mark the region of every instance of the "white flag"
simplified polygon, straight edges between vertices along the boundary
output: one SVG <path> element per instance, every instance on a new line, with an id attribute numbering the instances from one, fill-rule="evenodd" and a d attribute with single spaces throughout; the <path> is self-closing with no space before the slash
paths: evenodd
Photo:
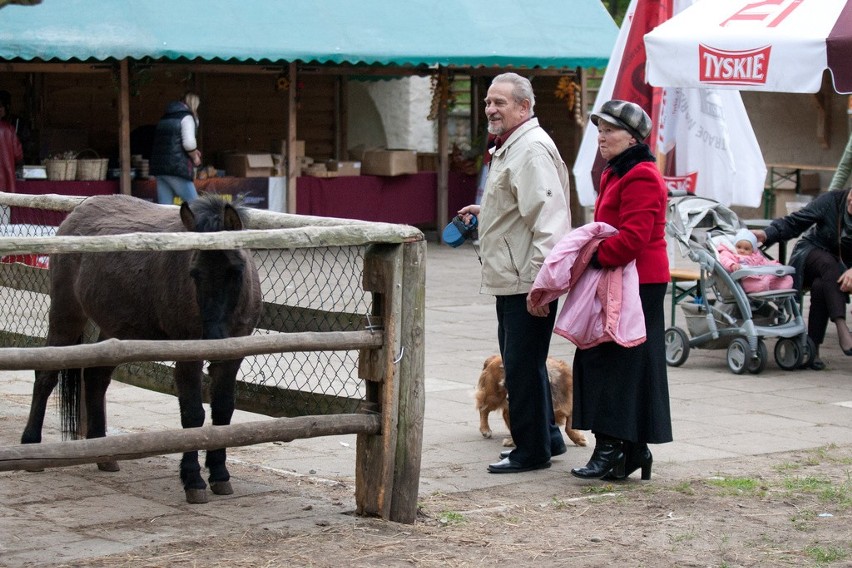
<path id="1" fill-rule="evenodd" d="M 665 169 L 671 174 L 665 177 L 670 188 L 686 189 L 699 195 L 711 198 L 725 205 L 760 206 L 766 175 L 766 165 L 738 91 L 707 89 L 665 89 L 661 93 L 659 114 L 656 118 L 657 136 L 648 142 L 659 155 L 675 149 L 673 157 Z M 656 8 L 643 3 L 648 0 L 631 0 L 593 108 L 597 111 L 605 101 L 615 98 L 613 94 L 632 25 L 651 26 Z M 587 125 L 573 169 L 579 201 L 584 206 L 593 206 L 596 196 L 592 172 L 598 152 L 597 129 L 592 125 Z M 678 13 L 698 0 L 674 0 L 673 13 Z M 637 58 L 641 54 L 643 68 L 645 52 L 630 46 L 631 57 Z M 638 93 L 637 74 L 633 73 L 633 90 Z M 638 22 L 633 22 L 638 10 L 641 15 Z M 645 108 L 649 115 L 654 116 L 651 108 Z M 644 81 L 644 72 L 639 80 Z"/>
<path id="2" fill-rule="evenodd" d="M 592 172 L 595 160 L 598 155 L 597 130 L 594 125 L 588 124 L 584 132 L 576 160 L 573 169 L 577 194 L 581 205 L 586 206 L 594 205 L 597 189 L 593 183 Z M 618 72 L 621 67 L 623 53 L 634 17 L 638 0 L 631 0 L 623 21 L 593 107 L 593 112 L 597 111 L 606 102 L 612 98 Z"/>
<path id="3" fill-rule="evenodd" d="M 657 146 L 658 153 L 666 153 L 674 149 L 674 172 L 664 177 L 670 189 L 684 189 L 697 195 L 713 199 L 726 206 L 735 205 L 758 207 L 761 202 L 766 175 L 766 167 L 757 141 L 738 91 L 709 89 L 674 89 L 664 89 L 660 113 Z"/>
<path id="4" fill-rule="evenodd" d="M 665 88 L 662 95 L 656 146 L 658 155 L 674 151 L 674 164 L 668 164 L 666 182 L 671 189 L 685 189 L 697 195 L 713 199 L 726 206 L 735 205 L 758 207 L 761 202 L 766 176 L 766 166 L 739 92 L 734 90 L 682 88 Z M 692 4 L 697 0 L 675 0 L 674 8 L 675 15 Z"/>

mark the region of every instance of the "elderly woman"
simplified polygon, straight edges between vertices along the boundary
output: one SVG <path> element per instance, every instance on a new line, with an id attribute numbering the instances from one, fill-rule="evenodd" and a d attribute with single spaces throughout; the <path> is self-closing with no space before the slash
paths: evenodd
<path id="1" fill-rule="evenodd" d="M 666 213 L 667 193 L 653 156 L 644 141 L 651 132 L 651 119 L 639 105 L 626 101 L 610 100 L 590 117 L 598 129 L 599 152 L 608 163 L 602 174 L 593 220 L 607 223 L 618 229 L 618 233 L 603 240 L 591 260 L 591 266 L 604 269 L 624 266 L 635 260 L 639 279 L 639 291 L 646 330 L 646 342 L 634 347 L 624 347 L 614 342 L 607 342 L 588 349 L 576 349 L 574 361 L 574 389 L 573 428 L 592 431 L 596 439 L 595 450 L 586 466 L 572 469 L 571 474 L 581 478 L 623 479 L 641 467 L 642 480 L 650 479 L 653 458 L 647 444 L 672 442 L 672 435 L 664 344 L 665 322 L 664 309 L 667 287 L 670 277 L 664 230 Z"/>

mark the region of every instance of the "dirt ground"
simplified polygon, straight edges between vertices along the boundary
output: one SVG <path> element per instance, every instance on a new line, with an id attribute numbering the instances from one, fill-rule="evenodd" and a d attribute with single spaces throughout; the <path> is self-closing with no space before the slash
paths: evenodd
<path id="1" fill-rule="evenodd" d="M 621 483 L 581 482 L 561 478 L 532 484 L 518 476 L 518 484 L 461 493 L 422 495 L 417 523 L 407 525 L 354 516 L 349 508 L 354 499 L 350 488 L 343 484 L 308 488 L 336 506 L 340 511 L 305 527 L 230 529 L 227 524 L 206 527 L 206 537 L 135 549 L 133 553 L 99 557 L 72 566 L 107 567 L 223 566 L 242 567 L 297 566 L 301 567 L 432 566 L 477 567 L 501 562 L 508 566 L 582 566 L 717 567 L 852 566 L 852 447 L 828 446 L 820 449 L 733 460 L 662 465 L 650 483 L 633 480 Z M 281 492 L 307 490 L 285 486 L 297 482 L 283 478 Z M 256 469 L 252 475 L 273 475 Z"/>

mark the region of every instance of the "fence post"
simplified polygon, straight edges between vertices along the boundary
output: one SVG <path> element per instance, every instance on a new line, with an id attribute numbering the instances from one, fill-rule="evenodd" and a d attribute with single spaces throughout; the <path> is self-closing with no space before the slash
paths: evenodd
<path id="1" fill-rule="evenodd" d="M 403 292 L 402 268 L 403 254 L 402 245 L 373 244 L 369 246 L 365 254 L 363 277 L 363 289 L 373 293 L 372 311 L 377 323 L 384 324 L 384 344 L 380 349 L 361 350 L 359 356 L 359 376 L 365 380 L 367 405 L 381 413 L 381 431 L 378 435 L 358 434 L 357 439 L 356 464 L 356 510 L 358 514 L 377 516 L 389 520 L 390 514 L 397 446 L 398 388 L 398 368 L 395 362 L 401 347 L 400 334 L 400 316 Z"/>
<path id="2" fill-rule="evenodd" d="M 400 329 L 401 343 L 405 351 L 398 364 L 398 386 L 399 400 L 396 459 L 390 516 L 391 520 L 404 523 L 412 523 L 416 520 L 422 448 L 425 401 L 425 284 L 426 242 L 422 240 L 403 244 L 402 289 L 402 299 Z"/>

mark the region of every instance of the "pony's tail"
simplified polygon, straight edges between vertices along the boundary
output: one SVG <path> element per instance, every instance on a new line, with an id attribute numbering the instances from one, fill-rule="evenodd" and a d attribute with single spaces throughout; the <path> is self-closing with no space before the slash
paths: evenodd
<path id="1" fill-rule="evenodd" d="M 60 416 L 63 440 L 79 438 L 80 414 L 80 405 L 82 397 L 82 368 L 64 369 L 60 371 L 59 378 L 59 396 Z"/>

